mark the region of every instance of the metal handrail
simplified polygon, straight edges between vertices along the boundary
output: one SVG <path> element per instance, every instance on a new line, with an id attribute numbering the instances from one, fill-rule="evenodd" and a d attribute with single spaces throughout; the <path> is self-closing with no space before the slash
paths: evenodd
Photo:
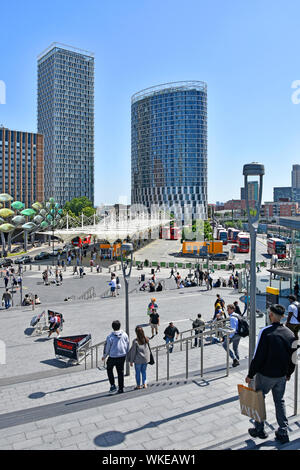
<path id="1" fill-rule="evenodd" d="M 80 296 L 77 298 L 80 300 L 87 300 L 96 297 L 96 292 L 94 287 L 92 286 L 87 290 Z"/>
<path id="2" fill-rule="evenodd" d="M 201 341 L 200 372 L 201 377 L 203 377 L 203 341 L 204 337 L 213 334 L 211 333 L 226 335 L 227 339 L 226 372 L 227 377 L 229 374 L 229 345 L 228 336 L 234 332 L 234 330 L 229 328 L 225 328 L 216 322 L 214 328 L 212 325 L 208 331 L 204 331 L 196 335 L 191 335 L 195 328 L 182 332 L 182 334 L 189 332 L 190 336 L 186 338 L 180 338 L 172 343 L 172 347 L 177 344 L 180 344 L 180 349 L 182 352 L 182 345 L 185 341 L 186 363 L 186 379 L 189 375 L 189 359 L 188 355 L 189 343 L 197 338 Z M 91 368 L 93 368 L 95 363 L 95 367 L 98 367 L 99 361 L 99 353 L 98 355 L 99 348 L 105 345 L 105 340 L 92 346 L 85 352 L 84 362 L 86 371 L 87 367 L 87 357 L 91 356 Z M 156 381 L 159 381 L 159 368 L 158 355 L 159 351 L 167 349 L 167 381 L 170 377 L 170 363 L 169 359 L 170 349 L 170 345 L 165 343 L 151 348 L 156 358 Z M 218 323 L 225 323 L 221 319 Z"/>

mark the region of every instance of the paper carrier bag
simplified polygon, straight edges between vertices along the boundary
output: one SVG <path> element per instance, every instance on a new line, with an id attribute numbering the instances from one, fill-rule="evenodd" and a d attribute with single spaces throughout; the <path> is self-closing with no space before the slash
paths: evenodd
<path id="1" fill-rule="evenodd" d="M 240 384 L 238 384 L 238 391 L 240 403 L 241 410 L 241 414 L 248 416 L 249 418 L 253 418 L 255 421 L 260 422 L 265 421 L 266 417 L 266 413 L 264 396 L 262 391 L 256 391 L 253 389 Z"/>

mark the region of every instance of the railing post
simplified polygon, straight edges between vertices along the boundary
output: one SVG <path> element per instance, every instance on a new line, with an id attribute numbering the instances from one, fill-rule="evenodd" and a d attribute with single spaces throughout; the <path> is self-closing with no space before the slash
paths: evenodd
<path id="1" fill-rule="evenodd" d="M 226 367 L 227 371 L 226 376 L 229 376 L 229 345 L 230 347 L 229 342 L 229 335 L 228 332 L 226 337 L 227 339 L 227 349 L 226 353 L 227 351 L 226 360 Z"/>
<path id="2" fill-rule="evenodd" d="M 156 348 L 156 381 L 158 381 L 158 348 Z"/>
<path id="3" fill-rule="evenodd" d="M 186 343 L 186 379 L 188 379 L 188 341 L 189 341 L 187 338 Z"/>
<path id="4" fill-rule="evenodd" d="M 201 333 L 201 377 L 203 377 L 203 344 L 204 338 L 203 333 Z M 198 340 L 200 339 L 198 336 Z"/>
<path id="5" fill-rule="evenodd" d="M 297 415 L 298 401 L 298 362 L 297 362 L 295 367 L 294 376 L 294 415 Z"/>
<path id="6" fill-rule="evenodd" d="M 167 380 L 169 380 L 169 353 L 170 355 L 169 348 L 169 342 L 167 345 Z"/>
<path id="7" fill-rule="evenodd" d="M 184 334 L 180 333 L 180 351 L 182 351 L 182 338 L 183 340 L 182 335 Z"/>

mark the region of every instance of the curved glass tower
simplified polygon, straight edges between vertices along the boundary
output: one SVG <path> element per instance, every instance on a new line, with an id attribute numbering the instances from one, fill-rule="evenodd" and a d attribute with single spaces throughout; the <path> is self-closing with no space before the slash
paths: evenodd
<path id="1" fill-rule="evenodd" d="M 199 81 L 187 81 L 164 84 L 146 89 L 133 95 L 131 103 L 131 155 L 132 167 L 131 171 L 132 185 L 131 204 L 141 204 L 150 209 L 153 204 L 170 208 L 179 215 L 187 211 L 193 219 L 207 217 L 207 86 L 205 82 Z"/>

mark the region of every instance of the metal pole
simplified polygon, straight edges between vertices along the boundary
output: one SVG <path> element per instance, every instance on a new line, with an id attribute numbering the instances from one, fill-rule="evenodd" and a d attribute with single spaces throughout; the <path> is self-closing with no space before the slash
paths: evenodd
<path id="1" fill-rule="evenodd" d="M 129 339 L 129 310 L 128 285 L 128 281 L 125 276 L 124 278 L 125 288 L 125 316 L 126 328 L 126 332 Z M 129 376 L 130 374 L 130 365 L 128 360 L 126 360 L 126 376 Z"/>
<path id="2" fill-rule="evenodd" d="M 167 380 L 169 380 L 169 353 L 170 355 L 169 348 L 169 342 L 167 345 Z"/>
<path id="3" fill-rule="evenodd" d="M 226 376 L 229 376 L 229 345 L 230 347 L 229 342 L 229 334 L 227 334 L 227 339 L 226 343 L 227 349 L 226 354 L 227 352 L 226 357 L 226 367 L 227 373 L 226 371 Z"/>
<path id="4" fill-rule="evenodd" d="M 294 415 L 297 415 L 298 403 L 298 361 L 295 367 L 294 376 Z"/>
<path id="5" fill-rule="evenodd" d="M 198 341 L 201 338 L 201 377 L 203 377 L 203 341 L 204 337 L 202 332 L 201 336 L 202 337 L 198 337 Z"/>
<path id="6" fill-rule="evenodd" d="M 256 341 L 256 229 L 250 225 L 251 252 L 250 265 L 250 311 L 249 344 L 249 365 L 251 361 L 254 354 Z"/>
<path id="7" fill-rule="evenodd" d="M 188 379 L 188 340 L 186 340 L 186 379 Z"/>
<path id="8" fill-rule="evenodd" d="M 156 348 L 156 381 L 158 381 L 158 348 Z"/>

